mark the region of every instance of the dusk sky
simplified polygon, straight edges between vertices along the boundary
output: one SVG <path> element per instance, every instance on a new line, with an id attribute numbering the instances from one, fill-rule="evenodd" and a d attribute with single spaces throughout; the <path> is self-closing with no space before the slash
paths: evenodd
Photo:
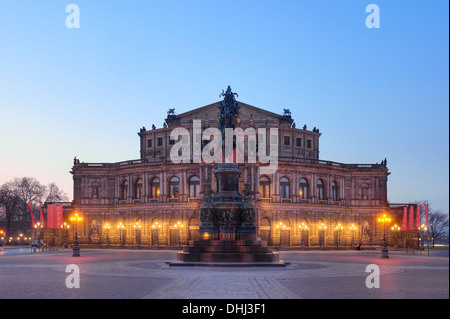
<path id="1" fill-rule="evenodd" d="M 12 1 L 0 0 L 0 185 L 16 177 L 34 177 L 44 184 L 55 182 L 72 198 L 72 176 L 70 172 L 75 155 L 83 162 L 117 162 L 139 158 L 139 128 L 162 127 L 170 107 L 178 114 L 218 101 L 220 93 L 230 85 L 240 101 L 281 115 L 284 107 L 290 109 L 297 127 L 320 128 L 320 159 L 344 163 L 379 163 L 386 157 L 390 173 L 388 183 L 388 200 L 392 203 L 407 203 L 427 199 L 433 208 L 449 213 L 449 1 L 379 0 L 310 1 L 240 0 L 88 1 L 80 0 Z M 367 28 L 366 22 L 368 4 L 377 4 L 380 10 L 380 28 Z M 68 28 L 66 7 L 72 3 L 78 5 L 80 12 L 80 28 Z"/>

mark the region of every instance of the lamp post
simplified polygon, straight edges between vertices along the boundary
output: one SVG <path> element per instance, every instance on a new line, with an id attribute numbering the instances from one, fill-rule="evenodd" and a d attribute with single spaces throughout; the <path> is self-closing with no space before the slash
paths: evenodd
<path id="1" fill-rule="evenodd" d="M 400 227 L 397 225 L 395 225 L 391 227 L 392 232 L 393 230 L 394 238 L 394 242 L 395 248 L 398 248 L 398 234 L 400 230 Z"/>
<path id="2" fill-rule="evenodd" d="M 386 225 L 390 223 L 392 219 L 385 214 L 383 214 L 382 217 L 378 218 L 378 222 L 382 224 L 383 226 L 383 242 L 381 252 L 381 258 L 389 258 L 387 245 L 386 238 Z"/>
<path id="3" fill-rule="evenodd" d="M 327 227 L 324 223 L 320 223 L 322 224 L 319 224 L 318 229 L 319 227 L 319 232 L 323 233 L 322 234 L 322 239 L 320 244 L 322 249 L 326 248 L 325 247 L 325 231 Z"/>
<path id="4" fill-rule="evenodd" d="M 139 232 L 141 228 L 141 224 L 138 222 L 136 222 L 133 226 L 135 230 L 135 248 L 138 249 L 139 249 L 139 247 L 140 243 Z"/>
<path id="5" fill-rule="evenodd" d="M 109 245 L 109 231 L 111 227 L 109 224 L 110 223 L 106 223 L 104 227 L 104 228 L 106 232 L 106 247 L 110 246 Z"/>
<path id="6" fill-rule="evenodd" d="M 351 248 L 354 249 L 354 237 L 356 229 L 356 227 L 353 223 L 350 227 L 350 230 L 352 234 L 352 244 Z"/>
<path id="7" fill-rule="evenodd" d="M 67 239 L 67 234 L 68 230 L 70 227 L 70 225 L 65 222 L 61 225 L 61 226 L 63 233 L 64 242 L 63 245 L 64 248 L 68 248 Z"/>
<path id="8" fill-rule="evenodd" d="M 341 248 L 341 246 L 340 233 L 343 228 L 343 226 L 339 223 L 335 228 L 338 233 L 338 243 L 337 248 Z"/>
<path id="9" fill-rule="evenodd" d="M 122 234 L 123 230 L 125 227 L 122 223 L 121 221 L 117 226 L 119 233 L 119 248 L 122 248 L 123 247 L 123 243 Z"/>
<path id="10" fill-rule="evenodd" d="M 152 226 L 152 228 L 156 230 L 156 237 L 155 248 L 159 248 L 159 230 L 161 227 L 161 225 L 157 222 L 155 222 Z"/>
<path id="11" fill-rule="evenodd" d="M 279 248 L 283 247 L 282 246 L 282 229 L 286 228 L 285 227 L 285 226 L 281 221 L 276 227 L 279 229 L 280 233 L 279 244 Z"/>
<path id="12" fill-rule="evenodd" d="M 300 229 L 301 233 L 301 249 L 304 249 L 305 248 L 304 239 L 304 231 L 308 229 L 308 226 L 303 223 L 297 227 L 301 228 Z"/>
<path id="13" fill-rule="evenodd" d="M 420 233 L 421 243 L 422 250 L 424 250 L 424 232 L 428 230 L 428 228 L 424 225 L 426 224 L 421 224 L 420 229 L 421 235 Z"/>
<path id="14" fill-rule="evenodd" d="M 34 225 L 36 232 L 38 244 L 37 247 L 38 245 L 39 252 L 41 251 L 40 238 L 40 234 L 43 227 L 40 222 L 38 222 Z"/>
<path id="15" fill-rule="evenodd" d="M 180 249 L 181 249 L 181 240 L 180 233 L 183 226 L 184 225 L 180 223 L 182 222 L 177 222 L 179 223 L 175 224 L 175 228 L 179 229 L 178 230 L 178 244 L 177 248 Z"/>
<path id="16" fill-rule="evenodd" d="M 78 242 L 78 232 L 77 234 L 78 223 L 82 221 L 84 219 L 77 213 L 75 213 L 70 219 L 74 224 L 75 222 L 75 237 L 74 241 L 73 252 L 72 256 L 75 257 L 80 257 L 80 248 Z"/>

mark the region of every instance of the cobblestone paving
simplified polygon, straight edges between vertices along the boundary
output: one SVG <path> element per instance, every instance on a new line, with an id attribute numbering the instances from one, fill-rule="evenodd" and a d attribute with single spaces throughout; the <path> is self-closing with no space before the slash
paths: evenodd
<path id="1" fill-rule="evenodd" d="M 156 299 L 263 299 L 340 298 L 449 298 L 449 264 L 448 257 L 412 256 L 391 253 L 391 259 L 380 259 L 379 253 L 343 252 L 304 252 L 294 251 L 280 252 L 281 258 L 291 263 L 285 268 L 246 268 L 170 267 L 166 262 L 175 259 L 176 251 L 92 250 L 82 250 L 82 258 L 73 258 L 69 250 L 37 254 L 7 255 L 0 256 L 0 298 L 133 298 Z M 66 288 L 65 282 L 67 275 L 65 267 L 70 264 L 78 264 L 80 271 L 80 289 Z M 377 264 L 380 270 L 380 288 L 368 289 L 365 284 L 368 274 L 365 267 L 370 264 Z"/>

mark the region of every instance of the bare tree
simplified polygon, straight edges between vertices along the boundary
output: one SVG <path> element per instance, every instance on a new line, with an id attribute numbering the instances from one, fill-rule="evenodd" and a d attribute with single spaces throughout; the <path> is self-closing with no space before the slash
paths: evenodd
<path id="1" fill-rule="evenodd" d="M 19 231 L 22 230 L 30 229 L 31 216 L 28 205 L 31 201 L 33 211 L 39 212 L 39 207 L 44 205 L 45 203 L 67 201 L 68 199 L 67 195 L 54 183 L 50 183 L 48 187 L 40 183 L 34 178 L 24 177 L 22 178 L 16 178 L 13 180 L 4 184 L 1 188 L 3 191 L 3 200 L 0 204 L 4 208 L 7 219 L 7 223 L 10 229 L 12 221 L 16 224 Z"/>
<path id="2" fill-rule="evenodd" d="M 11 233 L 11 227 L 14 220 L 17 215 L 18 210 L 19 212 L 20 201 L 19 197 L 12 191 L 8 184 L 5 184 L 0 187 L 0 208 L 2 208 L 3 215 L 5 222 L 5 230 L 8 237 Z"/>
<path id="3" fill-rule="evenodd" d="M 448 232 L 449 222 L 449 215 L 444 213 L 442 210 L 435 210 L 431 209 L 431 206 L 428 201 L 417 201 L 416 204 L 420 206 L 421 216 L 421 223 L 425 222 L 424 211 L 425 213 L 425 204 L 428 204 L 428 231 L 432 241 L 432 248 L 435 244 L 435 239 L 442 235 L 444 232 Z"/>
<path id="4" fill-rule="evenodd" d="M 437 211 L 433 211 L 429 212 L 429 231 L 432 241 L 432 247 L 434 247 L 435 243 L 435 239 L 445 232 L 448 232 L 449 226 L 449 215 L 444 213 L 442 210 L 435 210 Z"/>
<path id="5" fill-rule="evenodd" d="M 64 191 L 60 190 L 58 186 L 54 183 L 50 183 L 47 188 L 46 195 L 45 199 L 43 204 L 47 203 L 56 202 L 63 202 L 68 201 L 68 197 L 65 193 Z"/>

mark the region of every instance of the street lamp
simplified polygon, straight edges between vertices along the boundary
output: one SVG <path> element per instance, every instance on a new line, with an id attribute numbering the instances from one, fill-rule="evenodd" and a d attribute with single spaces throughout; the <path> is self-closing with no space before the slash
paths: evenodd
<path id="1" fill-rule="evenodd" d="M 322 221 L 321 225 L 320 223 L 318 227 L 319 228 L 319 232 L 322 232 L 322 235 L 321 248 L 324 249 L 325 245 L 324 246 L 325 242 L 325 231 L 327 227 Z"/>
<path id="2" fill-rule="evenodd" d="M 340 241 L 341 236 L 340 233 L 343 228 L 343 226 L 339 223 L 335 228 L 338 233 L 338 248 L 341 248 L 341 239 Z"/>
<path id="3" fill-rule="evenodd" d="M 138 249 L 139 247 L 140 242 L 139 237 L 139 232 L 141 228 L 141 224 L 138 222 L 136 222 L 133 226 L 135 230 L 135 248 Z"/>
<path id="4" fill-rule="evenodd" d="M 400 230 L 400 227 L 397 225 L 395 225 L 391 227 L 392 232 L 393 230 L 394 236 L 394 242 L 395 248 L 398 248 L 398 234 Z"/>
<path id="5" fill-rule="evenodd" d="M 155 222 L 152 226 L 152 228 L 156 230 L 156 239 L 155 248 L 159 248 L 159 230 L 161 227 L 161 225 L 157 222 Z"/>
<path id="6" fill-rule="evenodd" d="M 277 225 L 276 226 L 280 231 L 279 247 L 280 249 L 282 246 L 282 229 L 286 228 L 285 227 L 285 225 L 281 222 Z"/>
<path id="7" fill-rule="evenodd" d="M 388 253 L 386 238 L 386 225 L 390 223 L 392 219 L 385 214 L 383 214 L 382 217 L 378 218 L 378 222 L 382 224 L 383 226 L 383 242 L 381 251 L 381 253 L 382 251 L 381 258 L 389 258 Z"/>
<path id="8" fill-rule="evenodd" d="M 356 227 L 353 223 L 350 227 L 350 230 L 352 234 L 352 250 L 354 247 L 354 237 L 356 229 Z"/>
<path id="9" fill-rule="evenodd" d="M 181 249 L 181 242 L 180 233 L 183 226 L 183 223 L 182 225 L 179 221 L 176 225 L 175 223 L 175 228 L 179 229 L 178 230 L 178 244 L 177 248 L 180 249 Z"/>
<path id="10" fill-rule="evenodd" d="M 301 232 L 301 249 L 304 249 L 305 248 L 304 241 L 304 231 L 307 230 L 308 230 L 308 226 L 303 223 L 297 227 L 299 227 L 300 228 Z"/>
<path id="11" fill-rule="evenodd" d="M 122 223 L 121 221 L 117 226 L 119 233 L 119 240 L 120 240 L 119 244 L 119 248 L 122 248 L 123 244 L 122 234 L 123 230 L 125 227 Z"/>
<path id="12" fill-rule="evenodd" d="M 5 237 L 4 238 L 5 234 L 5 233 L 4 231 L 0 229 L 0 247 L 4 246 L 3 245 L 3 244 Z"/>
<path id="13" fill-rule="evenodd" d="M 70 217 L 70 222 L 71 220 L 74 224 L 75 222 L 75 237 L 74 241 L 73 252 L 72 256 L 75 257 L 79 257 L 80 255 L 80 248 L 78 244 L 78 232 L 77 234 L 78 223 L 82 221 L 84 219 L 77 213 L 75 213 L 74 216 Z"/>
<path id="14" fill-rule="evenodd" d="M 70 225 L 65 222 L 61 225 L 61 227 L 63 232 L 64 242 L 64 248 L 68 248 L 67 239 L 67 234 L 68 230 L 70 227 Z"/>
<path id="15" fill-rule="evenodd" d="M 424 250 L 424 231 L 426 231 L 429 229 L 424 225 L 426 224 L 421 224 L 420 229 L 420 235 L 422 250 Z"/>
<path id="16" fill-rule="evenodd" d="M 37 238 L 39 251 L 39 253 L 41 248 L 40 241 L 40 234 L 43 227 L 40 222 L 37 222 L 34 226 L 34 227 L 36 231 Z"/>
<path id="17" fill-rule="evenodd" d="M 110 246 L 109 245 L 109 231 L 111 227 L 109 224 L 110 223 L 106 223 L 104 227 L 104 228 L 106 232 L 106 247 Z"/>

